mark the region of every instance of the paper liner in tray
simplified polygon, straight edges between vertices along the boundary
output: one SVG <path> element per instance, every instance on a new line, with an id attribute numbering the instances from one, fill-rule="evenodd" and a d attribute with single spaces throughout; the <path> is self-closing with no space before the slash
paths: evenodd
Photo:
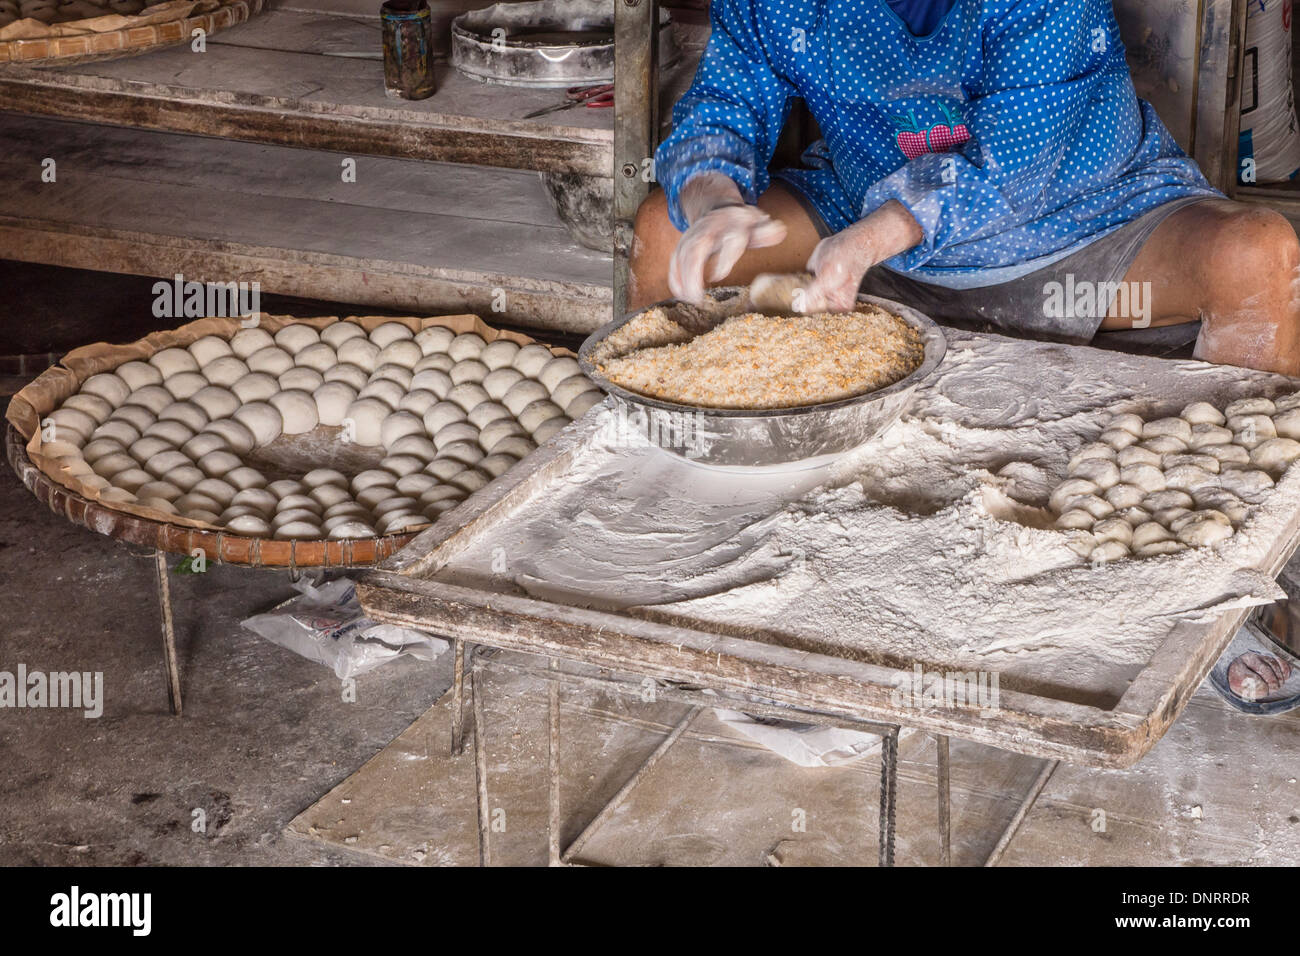
<path id="1" fill-rule="evenodd" d="M 146 361 L 157 352 L 172 347 L 185 348 L 209 334 L 228 339 L 245 327 L 246 318 L 207 317 L 173 329 L 154 332 L 135 342 L 124 344 L 95 343 L 76 348 L 63 356 L 59 365 L 53 365 L 11 398 L 6 417 L 24 439 L 29 460 L 46 476 L 76 494 L 103 507 L 159 522 L 233 535 L 222 527 L 131 503 L 100 500 L 101 490 L 89 487 L 42 452 L 41 420 L 79 390 L 82 383 L 93 375 L 113 370 L 130 360 Z M 520 345 L 536 344 L 534 339 L 512 331 L 495 329 L 473 314 L 427 317 L 353 316 L 341 320 L 356 323 L 368 333 L 383 324 L 397 322 L 417 333 L 432 326 L 444 326 L 457 334 L 474 332 L 488 342 L 504 339 Z M 340 320 L 333 316 L 303 318 L 260 314 L 256 325 L 273 335 L 288 324 L 303 324 L 319 330 Z M 554 355 L 575 357 L 568 349 L 549 347 Z"/>

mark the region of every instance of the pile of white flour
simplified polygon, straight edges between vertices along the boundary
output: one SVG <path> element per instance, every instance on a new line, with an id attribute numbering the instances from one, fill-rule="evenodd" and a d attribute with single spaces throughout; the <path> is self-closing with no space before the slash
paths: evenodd
<path id="1" fill-rule="evenodd" d="M 612 609 L 654 607 L 652 614 L 821 652 L 906 668 L 997 671 L 1003 688 L 1034 689 L 1102 705 L 1115 700 L 1179 620 L 1211 620 L 1231 606 L 1269 602 L 1282 595 L 1274 583 L 1258 570 L 1300 506 L 1300 472 L 1293 468 L 1235 536 L 1220 545 L 1167 556 L 1093 566 L 1069 549 L 1040 506 L 1063 475 L 1072 451 L 1095 438 L 1115 411 L 1168 416 L 1196 399 L 1221 405 L 1240 397 L 1289 393 L 1297 384 L 1283 377 L 1192 362 L 1176 362 L 947 330 L 950 351 L 935 376 L 918 392 L 910 413 L 878 439 L 833 466 L 809 470 L 724 471 L 692 464 L 613 430 L 581 452 L 573 470 L 518 511 L 514 520 L 438 573 L 438 578 L 499 588 L 511 584 L 538 598 Z"/>

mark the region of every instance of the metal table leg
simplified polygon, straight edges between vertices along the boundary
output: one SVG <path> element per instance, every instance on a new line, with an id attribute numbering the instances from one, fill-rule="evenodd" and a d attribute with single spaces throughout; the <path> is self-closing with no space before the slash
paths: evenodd
<path id="1" fill-rule="evenodd" d="M 951 867 L 951 807 L 950 784 L 950 738 L 945 735 L 937 735 L 936 739 L 937 749 L 937 780 L 939 820 L 940 854 L 940 866 Z"/>
<path id="2" fill-rule="evenodd" d="M 895 839 L 897 770 L 899 727 L 895 726 L 889 733 L 882 735 L 881 753 L 880 804 L 879 839 L 879 866 L 891 868 L 894 864 L 894 843 Z"/>
<path id="3" fill-rule="evenodd" d="M 488 800 L 486 763 L 485 728 L 482 683 L 476 655 L 471 654 L 470 666 L 471 690 L 474 718 L 473 730 L 479 838 L 478 844 L 479 866 L 488 866 L 490 861 L 489 833 L 490 829 L 490 811 Z"/>
<path id="4" fill-rule="evenodd" d="M 997 866 L 1023 822 L 1059 764 L 1060 760 L 1052 760 L 1045 763 L 1033 785 L 1023 800 L 992 851 L 984 863 L 985 868 Z"/>
<path id="5" fill-rule="evenodd" d="M 156 549 L 154 553 L 158 596 L 160 608 L 164 663 L 170 709 L 173 715 L 182 716 L 182 702 L 175 634 L 166 556 L 164 552 Z"/>
<path id="6" fill-rule="evenodd" d="M 454 651 L 454 665 L 452 699 L 451 756 L 459 756 L 464 751 L 463 729 L 463 695 L 465 642 L 456 637 L 453 641 Z"/>
<path id="7" fill-rule="evenodd" d="M 560 738 L 559 683 L 553 679 L 548 682 L 548 728 L 549 732 L 548 761 L 549 778 L 548 797 L 548 865 L 559 866 L 562 862 L 560 848 L 560 801 L 559 744 Z M 552 671 L 556 670 L 557 662 L 552 658 L 549 666 Z"/>

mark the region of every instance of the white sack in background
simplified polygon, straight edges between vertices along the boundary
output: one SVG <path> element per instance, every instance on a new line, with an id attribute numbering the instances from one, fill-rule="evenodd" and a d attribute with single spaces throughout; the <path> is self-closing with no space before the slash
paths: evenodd
<path id="1" fill-rule="evenodd" d="M 344 576 L 318 585 L 304 578 L 293 585 L 302 593 L 268 612 L 243 620 L 243 626 L 269 641 L 332 668 L 341 681 L 364 673 L 401 654 L 409 654 L 421 660 L 431 661 L 448 648 L 448 642 L 416 630 L 378 623 L 364 616 L 356 595 L 354 582 Z"/>
<path id="2" fill-rule="evenodd" d="M 1249 0 L 1246 46 L 1241 105 L 1241 130 L 1239 144 L 1238 177 L 1244 183 L 1280 182 L 1293 178 L 1300 169 L 1300 130 L 1297 125 L 1292 74 L 1292 47 L 1291 34 L 1292 0 Z"/>

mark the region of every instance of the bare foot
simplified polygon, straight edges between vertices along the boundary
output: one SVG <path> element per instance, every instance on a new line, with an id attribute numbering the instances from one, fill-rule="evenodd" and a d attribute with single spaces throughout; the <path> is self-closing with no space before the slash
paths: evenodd
<path id="1" fill-rule="evenodd" d="M 1289 663 L 1273 656 L 1253 652 L 1240 655 L 1230 665 L 1228 671 L 1229 688 L 1244 701 L 1255 702 L 1269 693 L 1277 692 L 1290 676 L 1292 669 Z"/>

